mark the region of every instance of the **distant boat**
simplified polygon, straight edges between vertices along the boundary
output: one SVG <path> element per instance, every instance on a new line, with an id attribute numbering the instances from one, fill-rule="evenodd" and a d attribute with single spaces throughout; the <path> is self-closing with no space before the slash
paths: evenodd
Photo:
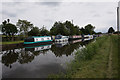
<path id="1" fill-rule="evenodd" d="M 69 37 L 67 36 L 58 35 L 56 36 L 55 37 L 55 41 L 57 42 L 68 41 Z"/>
<path id="2" fill-rule="evenodd" d="M 24 45 L 26 46 L 39 45 L 43 45 L 47 44 L 52 43 L 53 40 L 52 40 L 51 36 L 31 36 L 33 37 L 29 37 L 24 40 Z"/>
<path id="3" fill-rule="evenodd" d="M 72 35 L 74 36 L 69 36 L 69 41 L 73 40 L 82 39 L 82 35 Z"/>
<path id="4" fill-rule="evenodd" d="M 84 35 L 84 39 L 85 38 L 93 39 L 93 35 Z"/>
<path id="5" fill-rule="evenodd" d="M 90 40 L 94 38 L 93 35 L 84 35 L 84 41 Z"/>

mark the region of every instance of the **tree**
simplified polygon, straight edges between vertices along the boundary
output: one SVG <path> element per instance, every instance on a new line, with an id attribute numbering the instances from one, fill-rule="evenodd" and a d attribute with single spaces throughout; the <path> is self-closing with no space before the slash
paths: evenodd
<path id="1" fill-rule="evenodd" d="M 79 26 L 78 26 L 73 27 L 75 28 L 75 33 L 76 35 L 80 35 L 81 33 L 80 28 L 79 30 Z"/>
<path id="2" fill-rule="evenodd" d="M 80 29 L 81 34 L 85 34 L 85 30 L 83 27 L 81 28 Z"/>
<path id="3" fill-rule="evenodd" d="M 64 25 L 67 29 L 68 33 L 68 35 L 75 35 L 76 34 L 76 30 L 74 24 L 71 23 L 71 21 L 66 21 L 65 23 L 64 21 Z"/>
<path id="4" fill-rule="evenodd" d="M 114 33 L 116 31 L 112 28 L 114 27 L 110 27 L 108 30 L 108 33 Z"/>
<path id="5" fill-rule="evenodd" d="M 21 20 L 19 19 L 16 25 L 18 26 L 19 30 L 20 33 L 24 33 L 25 35 L 26 36 L 27 36 L 29 31 L 33 28 L 33 24 L 30 24 L 32 23 L 26 20 Z"/>
<path id="6" fill-rule="evenodd" d="M 9 22 L 10 20 L 8 18 L 8 22 L 5 20 L 4 19 L 4 23 L 3 21 L 1 25 L 2 29 L 3 30 L 1 30 L 4 35 L 6 35 L 7 39 L 9 36 L 10 40 L 12 36 L 12 40 L 14 40 L 14 35 L 18 32 L 17 28 L 14 24 L 10 23 Z"/>
<path id="7" fill-rule="evenodd" d="M 85 34 L 90 34 L 90 35 L 96 32 L 94 32 L 95 27 L 90 24 L 89 24 L 85 26 Z"/>
<path id="8" fill-rule="evenodd" d="M 42 36 L 49 35 L 49 31 L 43 26 L 40 30 L 40 35 Z"/>
<path id="9" fill-rule="evenodd" d="M 32 30 L 28 32 L 28 36 L 39 36 L 40 35 L 40 31 L 38 27 L 34 27 L 31 29 Z"/>
<path id="10" fill-rule="evenodd" d="M 79 35 L 80 33 L 80 31 L 79 26 L 73 26 L 75 25 L 70 22 L 72 21 L 66 21 L 62 23 L 63 22 L 57 21 L 59 22 L 55 22 L 53 26 L 50 30 L 51 35 L 59 35 L 57 34 L 66 35 Z"/>
<path id="11" fill-rule="evenodd" d="M 60 22 L 55 22 L 53 26 L 50 30 L 51 35 L 58 35 L 59 34 L 64 35 L 68 35 L 68 33 L 67 29 L 64 25 L 64 24 L 59 21 Z"/>

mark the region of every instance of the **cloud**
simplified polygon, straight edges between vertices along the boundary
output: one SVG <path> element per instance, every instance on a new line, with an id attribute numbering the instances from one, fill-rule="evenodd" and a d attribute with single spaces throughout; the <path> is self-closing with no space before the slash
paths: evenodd
<path id="1" fill-rule="evenodd" d="M 60 5 L 62 3 L 60 2 L 35 2 L 35 4 L 40 5 L 42 5 L 50 7 L 55 7 Z"/>
<path id="2" fill-rule="evenodd" d="M 10 12 L 3 10 L 2 9 L 2 14 L 7 16 L 10 17 L 16 17 L 18 15 L 15 13 Z"/>
<path id="3" fill-rule="evenodd" d="M 59 6 L 61 2 L 37 2 L 42 5 L 50 6 L 54 7 L 55 6 Z"/>
<path id="4" fill-rule="evenodd" d="M 3 2 L 2 5 L 2 10 L 1 11 L 3 16 L 1 17 L 5 18 L 3 17 L 8 17 L 13 18 L 14 17 L 15 18 L 19 16 L 19 15 L 24 13 L 28 8 L 26 8 L 24 4 L 26 3 L 18 2 Z M 29 6 L 28 5 L 28 7 L 29 7 Z"/>
<path id="5" fill-rule="evenodd" d="M 106 12 L 109 14 L 114 14 L 114 12 L 110 11 Z"/>
<path id="6" fill-rule="evenodd" d="M 60 21 L 65 22 L 63 21 L 69 20 L 69 21 L 73 20 L 73 23 L 78 26 L 83 27 L 88 24 L 92 24 L 97 27 L 96 28 L 95 30 L 98 31 L 102 31 L 104 32 L 109 26 L 113 26 L 115 29 L 116 21 L 116 13 L 117 1 L 116 3 L 114 2 L 30 2 L 14 3 L 10 2 L 12 3 L 7 3 L 3 4 L 3 20 L 10 17 L 10 18 L 16 25 L 17 20 L 20 19 L 25 19 L 29 21 L 30 21 L 36 26 L 40 28 L 44 25 L 45 25 L 47 29 L 50 29 L 53 25 L 55 21 Z"/>
<path id="7" fill-rule="evenodd" d="M 102 17 L 98 14 L 94 14 L 93 17 Z"/>

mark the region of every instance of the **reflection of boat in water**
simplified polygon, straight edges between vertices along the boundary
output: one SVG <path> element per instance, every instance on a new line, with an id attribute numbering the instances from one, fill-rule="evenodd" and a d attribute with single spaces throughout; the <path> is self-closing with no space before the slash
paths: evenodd
<path id="1" fill-rule="evenodd" d="M 34 46 L 32 45 L 36 46 L 39 45 L 43 45 L 47 44 L 52 43 L 52 39 L 51 36 L 32 36 L 34 37 L 29 37 L 25 39 L 24 44 L 26 46 Z"/>
<path id="2" fill-rule="evenodd" d="M 57 42 L 53 43 L 57 46 L 55 47 L 62 47 L 68 44 L 68 41 L 63 41 L 65 42 Z"/>
<path id="3" fill-rule="evenodd" d="M 76 43 L 81 42 L 84 40 L 82 39 L 77 39 L 79 40 L 75 40 L 68 42 L 71 44 L 72 44 Z"/>
<path id="4" fill-rule="evenodd" d="M 82 41 L 87 41 L 92 40 L 90 38 L 86 38 Z"/>
<path id="5" fill-rule="evenodd" d="M 49 45 L 42 45 L 29 47 L 25 47 L 25 50 L 28 51 L 40 51 L 50 49 L 52 44 L 47 44 Z"/>
<path id="6" fill-rule="evenodd" d="M 59 42 L 68 41 L 68 38 L 70 37 L 66 36 L 59 35 L 55 36 L 55 42 Z"/>
<path id="7" fill-rule="evenodd" d="M 88 41 L 93 39 L 93 37 L 89 37 L 91 38 L 84 38 L 83 42 L 84 41 Z"/>

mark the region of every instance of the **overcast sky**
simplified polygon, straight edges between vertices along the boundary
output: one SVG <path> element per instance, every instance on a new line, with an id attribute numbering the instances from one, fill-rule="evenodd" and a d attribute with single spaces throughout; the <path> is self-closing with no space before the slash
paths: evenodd
<path id="1" fill-rule="evenodd" d="M 96 27 L 95 30 L 97 32 L 107 32 L 107 31 L 109 27 L 113 27 L 116 31 L 116 23 L 117 9 L 118 3 L 116 2 L 108 2 L 110 1 L 104 2 L 87 2 L 89 1 L 83 2 L 73 2 L 69 1 L 67 2 L 63 1 L 55 2 L 43 2 L 45 1 L 39 2 L 37 0 L 37 2 L 33 0 L 32 2 L 26 2 L 22 0 L 22 2 L 17 2 L 14 0 L 11 1 L 13 2 L 8 1 L 4 2 L 2 2 L 2 9 L 0 9 L 0 15 L 2 15 L 2 19 L 0 21 L 1 22 L 4 20 L 9 18 L 11 21 L 11 23 L 16 24 L 16 23 L 18 20 L 19 19 L 27 20 L 34 24 L 34 26 L 36 26 L 40 28 L 44 25 L 48 30 L 52 27 L 55 21 L 59 21 L 64 22 L 67 20 L 71 21 L 72 19 L 74 24 L 80 26 L 78 27 L 83 27 L 88 24 L 91 24 Z"/>

